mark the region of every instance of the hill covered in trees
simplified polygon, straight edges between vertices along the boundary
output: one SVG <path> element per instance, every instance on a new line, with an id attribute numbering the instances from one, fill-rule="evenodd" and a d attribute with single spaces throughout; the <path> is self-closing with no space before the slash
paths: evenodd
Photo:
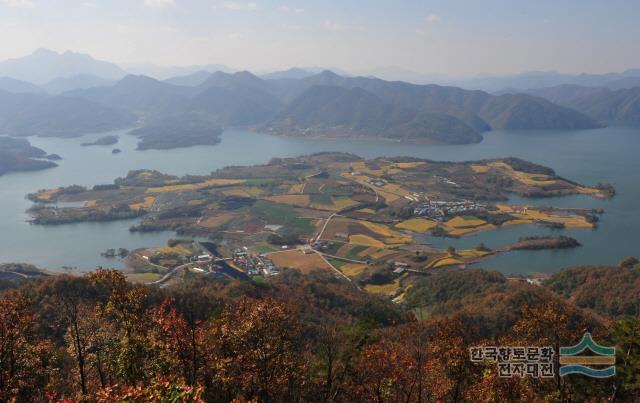
<path id="1" fill-rule="evenodd" d="M 633 401 L 639 397 L 637 388 L 640 356 L 637 284 L 640 278 L 637 261 L 627 260 L 619 267 L 582 267 L 561 271 L 541 286 L 505 278 L 497 273 L 480 270 L 443 270 L 419 277 L 403 303 L 397 304 L 366 294 L 344 280 L 319 272 L 303 274 L 288 270 L 261 283 L 217 280 L 186 274 L 183 283 L 162 289 L 127 283 L 122 272 L 99 270 L 81 277 L 64 275 L 25 280 L 17 286 L 5 282 L 0 297 L 0 355 L 0 396 L 3 400 L 36 401 L 65 399 L 111 401 L 379 401 L 597 401 L 608 400 Z M 587 329 L 600 344 L 617 346 L 616 376 L 600 380 L 575 375 L 542 379 L 527 377 L 499 378 L 495 364 L 471 362 L 468 348 L 479 345 L 537 346 L 577 344 Z M 624 301 L 634 308 L 617 309 L 615 301 Z"/>
<path id="2" fill-rule="evenodd" d="M 629 88 L 612 89 L 604 87 L 590 87 L 575 85 L 562 85 L 553 87 L 535 89 L 523 91 L 534 96 L 541 97 L 555 103 L 578 111 L 604 124 L 610 124 L 632 126 L 640 126 L 640 87 L 636 86 Z"/>
<path id="3" fill-rule="evenodd" d="M 4 137 L 0 137 L 0 175 L 10 172 L 29 171 L 44 169 L 58 166 L 53 161 L 42 160 L 48 156 L 44 150 L 32 146 L 27 140 Z"/>

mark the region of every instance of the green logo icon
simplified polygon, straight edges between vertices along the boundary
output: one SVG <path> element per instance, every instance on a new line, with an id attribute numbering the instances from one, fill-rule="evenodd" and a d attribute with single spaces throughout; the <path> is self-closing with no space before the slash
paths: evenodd
<path id="1" fill-rule="evenodd" d="M 593 341 L 591 334 L 587 332 L 579 343 L 570 347 L 560 347 L 560 356 L 559 360 L 560 366 L 559 372 L 560 376 L 572 374 L 581 374 L 596 378 L 607 378 L 615 375 L 615 347 L 605 347 L 600 345 Z M 579 355 L 586 350 L 592 351 L 593 355 Z M 607 367 L 601 368 L 606 365 Z"/>

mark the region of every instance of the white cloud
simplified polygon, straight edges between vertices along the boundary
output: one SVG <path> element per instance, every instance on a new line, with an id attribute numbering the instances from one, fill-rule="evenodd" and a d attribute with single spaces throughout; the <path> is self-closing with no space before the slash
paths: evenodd
<path id="1" fill-rule="evenodd" d="M 231 33 L 227 35 L 228 39 L 233 40 L 243 39 L 242 38 L 242 34 L 238 33 Z"/>
<path id="2" fill-rule="evenodd" d="M 144 5 L 148 7 L 157 8 L 163 8 L 173 6 L 175 5 L 175 0 L 144 0 Z"/>
<path id="3" fill-rule="evenodd" d="M 4 5 L 8 7 L 16 8 L 20 7 L 31 8 L 35 6 L 35 4 L 30 0 L 0 0 L 0 4 Z"/>
<path id="4" fill-rule="evenodd" d="M 440 15 L 434 14 L 430 14 L 425 17 L 425 21 L 429 23 L 433 23 L 441 21 L 442 17 Z"/>
<path id="5" fill-rule="evenodd" d="M 279 7 L 280 10 L 284 12 L 301 13 L 303 13 L 305 10 L 302 8 L 293 8 L 286 5 L 283 5 Z"/>
<path id="6" fill-rule="evenodd" d="M 89 8 L 97 8 L 98 6 L 97 4 L 93 2 L 87 1 L 82 3 L 83 6 Z"/>
<path id="7" fill-rule="evenodd" d="M 222 6 L 226 9 L 234 11 L 254 11 L 258 9 L 257 3 L 253 2 L 241 3 L 231 1 L 223 3 L 225 4 Z"/>

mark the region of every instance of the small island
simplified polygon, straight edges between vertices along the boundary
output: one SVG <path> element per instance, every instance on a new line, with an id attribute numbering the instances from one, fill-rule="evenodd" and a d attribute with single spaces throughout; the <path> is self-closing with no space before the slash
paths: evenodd
<path id="1" fill-rule="evenodd" d="M 117 149 L 114 149 L 110 152 L 115 155 L 116 154 L 120 154 L 121 152 L 121 150 L 116 148 Z"/>
<path id="2" fill-rule="evenodd" d="M 81 143 L 81 146 L 85 147 L 90 146 L 107 146 L 117 144 L 119 140 L 119 137 L 114 135 L 109 135 L 100 138 L 92 142 L 85 142 Z"/>
<path id="3" fill-rule="evenodd" d="M 521 237 L 518 242 L 508 246 L 508 250 L 532 250 L 555 249 L 565 249 L 576 248 L 582 246 L 576 239 L 566 236 L 532 236 L 528 237 Z"/>
<path id="4" fill-rule="evenodd" d="M 28 140 L 8 137 L 0 137 L 0 175 L 12 172 L 20 172 L 40 170 L 59 166 L 50 160 L 46 160 L 47 154 L 44 150 L 32 146 Z"/>
<path id="5" fill-rule="evenodd" d="M 141 151 L 155 149 L 162 150 L 201 145 L 217 145 L 220 141 L 220 136 L 224 130 L 219 126 L 214 124 L 208 120 L 198 116 L 198 115 L 189 115 L 182 116 L 172 116 L 149 124 L 145 126 L 131 131 L 129 134 L 136 136 L 140 139 L 137 149 Z"/>

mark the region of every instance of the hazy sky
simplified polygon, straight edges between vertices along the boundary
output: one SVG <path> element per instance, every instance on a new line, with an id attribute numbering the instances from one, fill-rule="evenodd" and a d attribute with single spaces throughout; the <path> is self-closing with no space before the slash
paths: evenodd
<path id="1" fill-rule="evenodd" d="M 394 66 L 419 72 L 464 75 L 482 73 L 510 73 L 535 70 L 557 70 L 567 72 L 596 72 L 617 71 L 640 66 L 640 1 L 606 0 L 444 0 L 440 1 L 396 0 L 241 0 L 217 1 L 195 0 L 0 0 L 0 59 L 22 56 L 41 46 L 59 51 L 70 50 L 89 53 L 95 57 L 125 64 L 146 62 L 165 65 L 180 65 L 217 63 L 259 71 L 295 66 L 313 66 L 334 67 L 360 72 Z"/>

